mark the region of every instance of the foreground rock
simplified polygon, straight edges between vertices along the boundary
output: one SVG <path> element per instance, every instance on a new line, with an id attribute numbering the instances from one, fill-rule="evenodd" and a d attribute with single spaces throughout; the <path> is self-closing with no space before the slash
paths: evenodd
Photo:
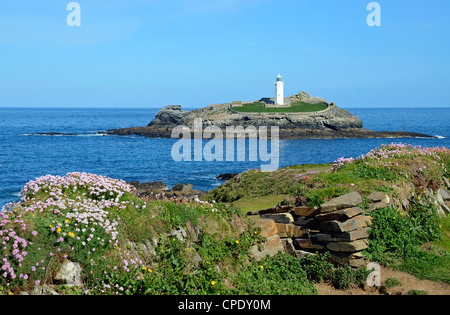
<path id="1" fill-rule="evenodd" d="M 145 197 L 160 195 L 163 195 L 168 198 L 175 198 L 182 199 L 193 200 L 197 198 L 201 198 L 206 192 L 203 191 L 193 190 L 193 185 L 185 183 L 178 184 L 174 186 L 170 190 L 167 185 L 161 182 L 140 183 L 139 181 L 134 182 L 128 183 L 136 188 L 136 193 L 138 196 Z"/>
<path id="2" fill-rule="evenodd" d="M 226 181 L 230 180 L 239 175 L 238 173 L 227 173 L 225 174 L 221 174 L 216 177 L 217 179 L 221 180 Z"/>
<path id="3" fill-rule="evenodd" d="M 353 192 L 337 198 L 335 198 L 321 205 L 320 208 L 321 212 L 325 212 L 324 213 L 336 211 L 341 209 L 354 207 L 362 203 L 362 199 L 360 195 L 355 192 Z"/>
<path id="4" fill-rule="evenodd" d="M 273 236 L 269 238 L 268 238 L 266 242 L 262 245 L 262 248 L 260 248 L 256 245 L 253 246 L 251 250 L 250 254 L 256 261 L 260 261 L 262 259 L 267 256 L 272 257 L 279 253 L 284 251 L 284 246 L 280 236 L 276 235 Z"/>
<path id="5" fill-rule="evenodd" d="M 157 193 L 163 192 L 169 190 L 169 187 L 165 184 L 161 182 L 141 183 L 137 181 L 133 182 L 129 183 L 136 188 L 136 192 L 138 195 L 147 194 L 152 193 L 150 192 Z"/>

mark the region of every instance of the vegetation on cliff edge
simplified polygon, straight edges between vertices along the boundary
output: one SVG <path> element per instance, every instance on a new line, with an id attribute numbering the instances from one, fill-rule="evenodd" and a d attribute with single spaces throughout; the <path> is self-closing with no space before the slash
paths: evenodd
<path id="1" fill-rule="evenodd" d="M 258 170 L 251 170 L 243 173 L 207 194 L 205 198 L 211 200 L 230 202 L 234 204 L 246 205 L 246 200 L 258 199 L 261 205 L 268 199 L 267 208 L 275 206 L 269 196 L 279 196 L 284 203 L 294 202 L 298 205 L 318 206 L 332 198 L 340 196 L 352 191 L 358 191 L 363 197 L 363 208 L 367 210 L 369 204 L 365 198 L 375 191 L 383 192 L 390 197 L 390 204 L 383 208 L 369 213 L 374 218 L 370 231 L 369 248 L 366 252 L 367 258 L 410 273 L 417 277 L 450 283 L 450 231 L 448 214 L 437 215 L 437 208 L 433 201 L 436 193 L 443 185 L 444 179 L 448 180 L 450 173 L 450 150 L 446 148 L 425 148 L 402 144 L 383 145 L 358 158 L 340 158 L 332 164 L 291 166 L 272 173 L 264 173 Z M 243 212 L 255 210 L 249 207 Z"/>
<path id="2" fill-rule="evenodd" d="M 187 294 L 191 295 L 204 294 L 316 294 L 315 289 L 301 268 L 288 272 L 289 267 L 300 263 L 291 256 L 282 254 L 256 262 L 249 254 L 251 248 L 263 241 L 258 231 L 244 218 L 240 217 L 240 210 L 228 204 L 168 200 L 159 195 L 152 199 L 135 197 L 131 186 L 122 181 L 85 173 L 70 173 L 65 176 L 44 176 L 28 183 L 22 191 L 23 198 L 21 204 L 4 207 L 0 214 L 0 239 L 2 243 L 1 259 L 0 294 L 17 294 L 23 291 L 30 292 L 41 285 L 56 285 L 56 274 L 66 259 L 81 266 L 81 284 L 73 288 L 63 285 L 55 287 L 60 294 Z M 279 281 L 283 281 L 284 285 L 279 287 Z"/>

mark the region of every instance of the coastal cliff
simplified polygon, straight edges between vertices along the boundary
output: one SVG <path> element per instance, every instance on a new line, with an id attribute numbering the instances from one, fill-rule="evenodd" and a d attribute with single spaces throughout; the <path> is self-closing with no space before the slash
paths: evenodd
<path id="1" fill-rule="evenodd" d="M 215 104 L 193 111 L 184 111 L 180 105 L 174 105 L 163 107 L 147 127 L 137 127 L 109 130 L 107 134 L 120 135 L 139 135 L 154 138 L 170 138 L 174 127 L 183 126 L 193 129 L 195 119 L 202 119 L 202 127 L 216 126 L 224 130 L 229 126 L 241 126 L 245 128 L 252 126 L 256 127 L 263 126 L 271 127 L 277 125 L 280 129 L 280 139 L 337 138 L 393 138 L 416 137 L 432 137 L 427 135 L 410 132 L 394 131 L 387 131 L 377 132 L 369 130 L 363 128 L 363 123 L 358 117 L 351 114 L 348 110 L 337 107 L 334 103 L 329 103 L 321 99 L 316 98 L 300 99 L 297 95 L 296 98 L 289 98 L 291 102 L 300 101 L 306 104 L 320 101 L 322 105 L 326 105 L 324 110 L 307 112 L 284 112 L 275 110 L 246 112 L 242 110 L 242 105 L 235 107 L 230 103 Z"/>

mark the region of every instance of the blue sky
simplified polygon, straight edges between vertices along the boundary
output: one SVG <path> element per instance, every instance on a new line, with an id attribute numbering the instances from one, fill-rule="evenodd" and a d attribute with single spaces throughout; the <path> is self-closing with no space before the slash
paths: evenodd
<path id="1" fill-rule="evenodd" d="M 78 0 L 81 7 L 81 27 L 69 27 L 66 22 L 68 0 L 0 0 L 0 107 L 160 107 L 172 104 L 195 107 L 217 103 L 273 97 L 275 78 L 279 72 L 283 75 L 288 96 L 303 90 L 346 108 L 371 107 L 450 107 L 450 25 L 448 0 L 380 0 L 382 27 L 369 27 L 366 22 L 368 0 L 108 0 Z"/>

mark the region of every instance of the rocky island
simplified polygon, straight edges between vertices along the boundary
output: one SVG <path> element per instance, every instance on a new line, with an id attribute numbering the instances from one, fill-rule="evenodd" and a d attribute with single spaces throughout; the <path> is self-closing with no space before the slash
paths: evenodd
<path id="1" fill-rule="evenodd" d="M 203 123 L 203 127 L 216 126 L 224 130 L 228 126 L 241 126 L 245 128 L 252 126 L 265 126 L 269 127 L 276 126 L 280 128 L 280 139 L 309 139 L 320 138 L 324 139 L 341 138 L 398 138 L 419 137 L 432 138 L 432 136 L 418 133 L 402 131 L 372 131 L 363 128 L 363 123 L 358 117 L 353 115 L 347 110 L 339 107 L 334 103 L 330 103 L 321 98 L 313 97 L 304 91 L 285 99 L 285 105 L 281 106 L 273 105 L 272 99 L 262 99 L 258 101 L 246 102 L 236 102 L 210 105 L 206 107 L 192 111 L 184 111 L 180 105 L 173 105 L 162 108 L 148 126 L 108 130 L 106 134 L 115 135 L 139 135 L 152 138 L 171 138 L 172 130 L 178 126 L 186 126 L 192 130 L 194 123 L 194 119 L 201 118 Z"/>

